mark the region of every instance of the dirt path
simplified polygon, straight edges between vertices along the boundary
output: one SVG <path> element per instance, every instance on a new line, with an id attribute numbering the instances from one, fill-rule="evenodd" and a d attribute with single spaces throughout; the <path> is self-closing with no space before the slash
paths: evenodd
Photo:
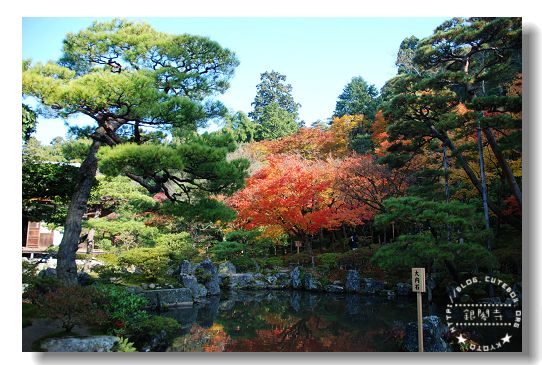
<path id="1" fill-rule="evenodd" d="M 46 336 L 51 334 L 56 333 L 62 330 L 61 321 L 57 320 L 45 319 L 36 319 L 31 323 L 33 324 L 22 329 L 22 352 L 33 352 L 32 346 L 34 342 Z M 75 326 L 71 333 L 75 336 L 86 336 L 90 335 L 87 328 L 78 326 Z"/>

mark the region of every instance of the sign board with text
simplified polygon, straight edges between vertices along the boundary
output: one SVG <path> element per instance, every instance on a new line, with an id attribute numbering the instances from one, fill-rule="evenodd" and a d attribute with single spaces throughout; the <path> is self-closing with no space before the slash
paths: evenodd
<path id="1" fill-rule="evenodd" d="M 412 268 L 412 288 L 413 292 L 425 292 L 426 290 L 425 277 L 425 268 Z"/>

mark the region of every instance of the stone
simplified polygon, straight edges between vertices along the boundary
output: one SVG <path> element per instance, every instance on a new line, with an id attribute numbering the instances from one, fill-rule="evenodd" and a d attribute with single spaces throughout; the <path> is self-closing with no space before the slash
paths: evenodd
<path id="1" fill-rule="evenodd" d="M 384 289 L 384 287 L 385 283 L 381 281 L 370 278 L 362 278 L 361 281 L 361 292 L 365 294 L 375 294 L 379 291 Z"/>
<path id="2" fill-rule="evenodd" d="M 84 271 L 80 271 L 77 275 L 77 280 L 79 284 L 79 285 L 84 286 L 90 285 L 91 284 L 93 280 L 92 276 L 88 273 Z"/>
<path id="3" fill-rule="evenodd" d="M 253 287 L 254 281 L 254 275 L 251 273 L 244 273 L 240 274 L 234 274 L 230 275 L 230 288 L 235 289 L 248 289 Z"/>
<path id="4" fill-rule="evenodd" d="M 291 286 L 291 282 L 288 273 L 284 272 L 280 272 L 275 275 L 277 278 L 276 285 L 282 288 L 287 288 Z"/>
<path id="5" fill-rule="evenodd" d="M 180 274 L 184 274 L 193 275 L 194 273 L 194 269 L 190 262 L 187 260 L 183 260 L 180 265 L 179 270 Z"/>
<path id="6" fill-rule="evenodd" d="M 150 307 L 170 307 L 189 304 L 193 303 L 193 296 L 191 290 L 187 288 L 174 288 L 176 289 L 171 289 L 149 290 L 142 292 L 142 295 L 146 297 L 149 301 Z"/>
<path id="7" fill-rule="evenodd" d="M 207 291 L 207 295 L 216 295 L 220 294 L 220 283 L 218 275 L 218 271 L 215 265 L 208 258 L 196 266 L 194 272 L 199 283 L 204 284 Z"/>
<path id="8" fill-rule="evenodd" d="M 343 292 L 344 290 L 345 289 L 341 286 L 333 284 L 325 286 L 324 290 L 327 292 L 336 293 Z"/>
<path id="9" fill-rule="evenodd" d="M 57 275 L 56 270 L 55 268 L 51 268 L 49 267 L 39 271 L 38 276 L 42 278 L 56 278 Z"/>
<path id="10" fill-rule="evenodd" d="M 307 290 L 312 291 L 316 291 L 320 289 L 321 288 L 321 284 L 317 281 L 311 273 L 306 273 L 304 277 L 303 284 L 304 289 Z"/>
<path id="11" fill-rule="evenodd" d="M 405 283 L 397 283 L 396 286 L 396 292 L 398 296 L 407 296 L 411 295 L 412 291 L 412 287 L 411 284 Z"/>
<path id="12" fill-rule="evenodd" d="M 156 284 L 152 283 L 150 284 L 149 285 L 149 289 L 152 289 L 150 290 L 155 289 L 156 289 Z"/>
<path id="13" fill-rule="evenodd" d="M 347 273 L 345 285 L 345 291 L 353 293 L 360 293 L 361 291 L 361 285 L 360 280 L 361 280 L 359 272 L 356 270 L 349 270 Z"/>
<path id="14" fill-rule="evenodd" d="M 194 300 L 197 300 L 207 295 L 207 290 L 203 284 L 198 283 L 196 278 L 194 275 L 182 274 L 180 276 L 180 280 L 184 286 L 186 288 L 190 289 L 191 292 Z"/>
<path id="15" fill-rule="evenodd" d="M 443 338 L 448 332 L 448 327 L 442 322 L 438 316 L 427 316 L 423 318 L 424 350 L 426 352 L 450 352 L 451 348 L 450 347 Z M 409 352 L 418 352 L 418 331 L 416 322 L 411 322 L 407 324 L 405 331 L 405 335 L 403 339 L 403 348 Z"/>
<path id="16" fill-rule="evenodd" d="M 302 279 L 301 281 L 302 272 L 301 267 L 297 266 L 291 271 L 290 275 L 291 281 L 291 285 L 293 289 L 300 289 L 302 286 Z"/>
<path id="17" fill-rule="evenodd" d="M 91 336 L 89 337 L 77 337 L 55 338 L 47 339 L 41 343 L 41 347 L 48 352 L 110 352 L 119 340 L 119 338 L 115 336 Z"/>
<path id="18" fill-rule="evenodd" d="M 236 274 L 236 268 L 232 262 L 228 261 L 227 262 L 221 263 L 218 268 L 218 273 L 221 274 L 225 274 L 227 275 L 232 274 Z"/>

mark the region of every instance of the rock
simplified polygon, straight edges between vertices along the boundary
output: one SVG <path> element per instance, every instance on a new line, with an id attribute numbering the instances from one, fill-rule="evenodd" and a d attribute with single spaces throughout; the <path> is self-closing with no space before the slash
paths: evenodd
<path id="1" fill-rule="evenodd" d="M 268 283 L 264 275 L 260 273 L 256 273 L 255 275 L 254 273 L 254 279 L 253 283 L 252 288 L 257 289 L 264 289 L 268 287 Z"/>
<path id="2" fill-rule="evenodd" d="M 234 274 L 230 275 L 230 288 L 235 289 L 246 289 L 251 288 L 253 287 L 254 279 L 254 275 L 251 273 L 243 273 L 241 274 Z"/>
<path id="3" fill-rule="evenodd" d="M 291 285 L 293 289 L 300 289 L 302 286 L 302 279 L 301 281 L 302 272 L 301 267 L 297 266 L 291 271 L 290 275 L 291 281 Z"/>
<path id="4" fill-rule="evenodd" d="M 149 283 L 149 287 L 148 285 L 149 289 L 153 290 L 151 289 L 156 289 L 156 284 L 152 283 L 150 285 Z"/>
<path id="5" fill-rule="evenodd" d="M 320 289 L 321 288 L 321 284 L 315 279 L 311 273 L 306 273 L 304 277 L 303 284 L 304 289 L 311 291 L 315 291 Z"/>
<path id="6" fill-rule="evenodd" d="M 194 300 L 196 300 L 206 296 L 207 294 L 207 290 L 203 284 L 198 283 L 196 278 L 194 275 L 182 274 L 180 276 L 180 280 L 184 286 L 186 288 L 190 289 L 191 292 Z"/>
<path id="7" fill-rule="evenodd" d="M 375 294 L 379 291 L 383 289 L 384 289 L 384 282 L 370 278 L 362 278 L 361 281 L 361 292 L 365 294 Z"/>
<path id="8" fill-rule="evenodd" d="M 347 273 L 345 285 L 345 289 L 347 292 L 360 293 L 361 289 L 360 276 L 359 272 L 356 270 L 349 270 Z"/>
<path id="9" fill-rule="evenodd" d="M 291 286 L 291 282 L 290 277 L 287 273 L 283 272 L 278 272 L 280 273 L 275 274 L 276 279 L 275 283 L 270 287 L 278 289 L 283 289 L 290 288 Z"/>
<path id="10" fill-rule="evenodd" d="M 91 284 L 93 280 L 92 276 L 89 273 L 82 271 L 77 273 L 77 278 L 79 285 L 86 286 Z"/>
<path id="11" fill-rule="evenodd" d="M 450 352 L 451 350 L 450 346 L 444 341 L 443 336 L 447 334 L 448 328 L 440 319 L 438 316 L 425 316 L 423 320 L 424 348 L 424 352 Z M 409 352 L 418 352 L 418 337 L 417 322 L 411 322 L 406 325 L 405 335 L 403 339 L 403 348 Z"/>
<path id="12" fill-rule="evenodd" d="M 181 305 L 192 304 L 193 300 L 193 296 L 191 290 L 187 288 L 177 288 L 173 289 L 148 290 L 143 292 L 142 295 L 146 297 L 149 301 L 151 307 L 169 307 Z"/>
<path id="13" fill-rule="evenodd" d="M 327 292 L 336 293 L 343 292 L 344 290 L 345 289 L 341 286 L 333 284 L 325 286 L 324 290 Z"/>
<path id="14" fill-rule="evenodd" d="M 42 278 L 56 278 L 57 275 L 56 270 L 55 268 L 49 268 L 51 267 L 47 268 L 46 268 L 40 271 L 39 270 L 38 276 Z"/>
<path id="15" fill-rule="evenodd" d="M 207 295 L 216 295 L 220 294 L 220 283 L 216 266 L 208 259 L 202 262 L 196 266 L 194 272 L 198 281 L 199 282 L 205 285 L 205 287 L 207 290 Z"/>
<path id="16" fill-rule="evenodd" d="M 146 283 L 142 283 L 141 286 L 142 289 L 147 290 L 149 287 L 150 286 Z"/>
<path id="17" fill-rule="evenodd" d="M 405 283 L 397 283 L 396 286 L 396 291 L 398 296 L 407 296 L 411 295 L 412 291 L 412 287 L 411 284 Z"/>
<path id="18" fill-rule="evenodd" d="M 42 348 L 49 352 L 110 352 L 114 346 L 119 340 L 119 338 L 115 336 L 92 336 L 88 337 L 77 337 L 55 338 L 47 339 L 40 344 Z"/>
<path id="19" fill-rule="evenodd" d="M 221 274 L 225 274 L 227 275 L 232 274 L 236 274 L 236 268 L 233 263 L 232 263 L 228 261 L 227 262 L 221 263 L 218 268 L 218 273 Z"/>
<path id="20" fill-rule="evenodd" d="M 184 259 L 180 265 L 179 270 L 180 274 L 184 274 L 193 275 L 194 273 L 194 269 L 190 262 Z"/>

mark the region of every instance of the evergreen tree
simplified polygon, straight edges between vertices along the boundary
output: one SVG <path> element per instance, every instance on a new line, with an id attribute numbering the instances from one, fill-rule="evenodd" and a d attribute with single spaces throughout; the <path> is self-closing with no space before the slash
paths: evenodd
<path id="1" fill-rule="evenodd" d="M 276 139 L 296 132 L 304 123 L 298 120 L 298 110 L 301 105 L 295 102 L 292 93 L 292 86 L 286 83 L 286 76 L 274 71 L 262 73 L 260 78 L 261 82 L 257 85 L 257 91 L 253 104 L 254 110 L 248 114 L 257 125 L 256 140 L 269 139 Z"/>
<path id="2" fill-rule="evenodd" d="M 345 87 L 339 96 L 334 113 L 334 116 L 341 117 L 345 115 L 362 115 L 369 120 L 373 120 L 378 109 L 378 91 L 374 85 L 370 85 L 360 76 L 353 78 Z"/>
<path id="3" fill-rule="evenodd" d="M 116 19 L 109 22 L 95 23 L 86 30 L 66 35 L 63 45 L 63 54 L 60 61 L 41 64 L 23 63 L 23 94 L 32 96 L 39 100 L 49 116 L 64 117 L 80 113 L 91 117 L 97 123 L 90 135 L 92 142 L 80 167 L 64 228 L 64 236 L 59 249 L 57 271 L 59 279 L 68 283 L 75 283 L 77 276 L 75 257 L 81 231 L 82 220 L 98 166 L 98 152 L 103 145 L 109 147 L 101 156 L 106 163 L 103 168 L 113 173 L 125 173 L 150 191 L 163 191 L 173 198 L 184 193 L 181 181 L 186 178 L 175 176 L 178 171 L 189 176 L 187 184 L 192 188 L 199 185 L 198 177 L 213 179 L 220 171 L 227 173 L 243 166 L 237 162 L 224 162 L 224 168 L 209 172 L 225 152 L 225 146 L 218 146 L 219 151 L 209 166 L 207 158 L 213 147 L 202 145 L 194 152 L 182 147 L 182 138 L 172 147 L 143 141 L 140 134 L 144 127 L 152 127 L 172 132 L 193 130 L 204 125 L 207 119 L 216 115 L 221 109 L 216 103 L 204 102 L 208 97 L 225 91 L 238 61 L 234 54 L 208 38 L 189 35 L 172 35 L 156 31 L 147 24 Z M 200 186 L 203 191 L 210 186 L 214 192 L 221 187 L 229 188 L 236 184 L 221 176 L 218 183 L 205 183 Z M 132 144 L 125 145 L 127 135 L 131 135 Z M 243 172 L 235 172 L 233 180 Z M 167 184 L 173 180 L 174 188 Z M 211 137 L 205 137 L 211 142 L 215 142 Z"/>

